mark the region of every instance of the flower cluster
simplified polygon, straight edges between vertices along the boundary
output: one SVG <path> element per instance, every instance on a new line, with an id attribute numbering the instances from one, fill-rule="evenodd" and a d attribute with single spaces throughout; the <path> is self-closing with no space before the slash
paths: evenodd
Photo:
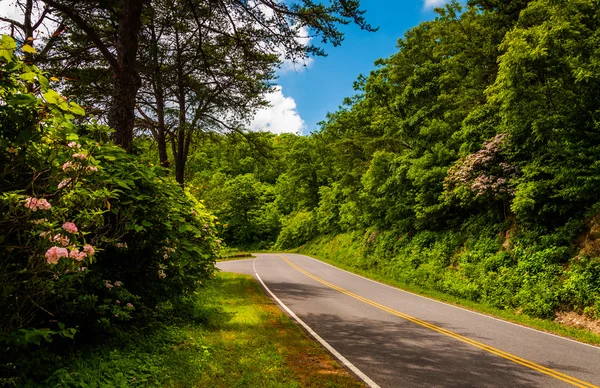
<path id="1" fill-rule="evenodd" d="M 60 258 L 70 258 L 78 262 L 83 261 L 86 257 L 95 255 L 95 251 L 93 247 L 86 243 L 81 251 L 74 246 L 72 246 L 70 252 L 67 248 L 63 247 L 54 246 L 48 249 L 45 254 L 46 260 L 48 264 L 54 265 L 58 264 Z M 82 267 L 81 271 L 85 270 L 86 267 Z"/>
<path id="2" fill-rule="evenodd" d="M 72 233 L 74 234 L 78 232 L 78 229 L 76 225 L 72 222 L 66 222 L 62 225 L 62 229 L 70 233 Z"/>
<path id="3" fill-rule="evenodd" d="M 44 198 L 38 199 L 31 197 L 27 197 L 26 201 L 24 206 L 29 209 L 35 212 L 35 211 L 40 210 L 48 210 L 51 208 L 51 204 L 45 199 Z"/>
<path id="4" fill-rule="evenodd" d="M 461 188 L 473 193 L 477 197 L 488 195 L 497 198 L 506 195 L 510 195 L 514 194 L 514 190 L 509 184 L 510 178 L 514 177 L 516 173 L 516 169 L 508 163 L 503 160 L 502 150 L 502 146 L 506 139 L 506 134 L 502 133 L 484 143 L 482 149 L 476 152 L 458 160 L 450 169 L 447 176 L 444 181 L 444 187 L 447 197 L 451 197 L 456 190 Z"/>

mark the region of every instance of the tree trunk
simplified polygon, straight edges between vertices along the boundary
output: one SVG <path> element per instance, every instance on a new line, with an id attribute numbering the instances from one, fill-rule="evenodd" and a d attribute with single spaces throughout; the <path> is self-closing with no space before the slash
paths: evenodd
<path id="1" fill-rule="evenodd" d="M 175 36 L 176 40 L 177 64 L 177 96 L 179 107 L 179 126 L 177 130 L 177 152 L 175 153 L 176 171 L 176 180 L 183 188 L 184 184 L 184 179 L 185 165 L 187 156 L 185 151 L 187 119 L 186 114 L 186 97 L 184 80 L 182 54 L 182 49 L 178 31 L 176 29 Z"/>
<path id="2" fill-rule="evenodd" d="M 141 85 L 141 81 L 137 69 L 138 35 L 140 31 L 142 11 L 146 0 L 123 0 L 119 9 L 116 45 L 118 68 L 113 70 L 114 83 L 111 104 L 108 115 L 108 124 L 115 129 L 114 139 L 116 143 L 122 147 L 128 152 L 132 152 L 133 131 L 135 120 L 135 106 L 137 92 Z"/>

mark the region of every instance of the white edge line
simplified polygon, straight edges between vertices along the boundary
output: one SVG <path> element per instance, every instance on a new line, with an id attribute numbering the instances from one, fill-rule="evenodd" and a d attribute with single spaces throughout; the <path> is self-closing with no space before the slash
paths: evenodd
<path id="1" fill-rule="evenodd" d="M 377 384 L 353 364 L 342 355 L 334 348 L 314 331 L 314 330 L 303 321 L 290 309 L 267 287 L 256 270 L 255 263 L 256 259 L 254 259 L 253 264 L 254 273 L 263 287 L 278 304 L 294 319 L 315 339 L 331 353 L 342 363 L 347 367 L 370 387 L 373 388 L 382 388 Z"/>
<path id="2" fill-rule="evenodd" d="M 439 303 L 477 315 L 515 326 L 540 333 L 578 344 L 590 347 L 597 350 L 600 350 L 600 346 L 593 345 L 551 333 L 550 333 L 523 325 L 498 318 L 461 307 L 445 302 L 411 292 L 362 276 L 317 259 L 307 255 L 291 253 L 293 255 L 304 256 L 317 262 L 345 272 L 355 276 L 369 281 L 395 290 L 435 302 Z M 289 255 L 290 253 L 280 253 L 284 255 Z M 277 252 L 272 254 L 278 254 Z"/>

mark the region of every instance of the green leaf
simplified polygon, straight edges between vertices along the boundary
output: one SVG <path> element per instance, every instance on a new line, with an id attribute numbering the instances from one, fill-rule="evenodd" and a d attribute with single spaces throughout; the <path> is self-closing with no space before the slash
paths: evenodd
<path id="1" fill-rule="evenodd" d="M 9 50 L 13 51 L 17 46 L 15 40 L 8 35 L 2 35 L 2 37 L 0 41 L 0 48 L 2 49 Z"/>
<path id="2" fill-rule="evenodd" d="M 85 115 L 85 111 L 81 106 L 74 102 L 70 102 L 70 110 L 73 114 L 83 116 Z"/>
<path id="3" fill-rule="evenodd" d="M 47 91 L 49 88 L 49 83 L 48 79 L 44 76 L 40 74 L 37 78 L 41 86 L 43 91 Z"/>
<path id="4" fill-rule="evenodd" d="M 60 95 L 59 93 L 52 89 L 49 89 L 46 93 L 42 93 L 44 98 L 48 103 L 58 105 L 64 101 Z"/>
<path id="5" fill-rule="evenodd" d="M 35 105 L 37 102 L 37 98 L 35 98 L 35 96 L 28 94 L 15 94 L 13 95 L 8 97 L 7 100 L 8 103 L 14 105 Z"/>
<path id="6" fill-rule="evenodd" d="M 33 72 L 28 72 L 20 75 L 19 78 L 24 80 L 27 81 L 31 82 L 36 78 L 37 74 Z"/>

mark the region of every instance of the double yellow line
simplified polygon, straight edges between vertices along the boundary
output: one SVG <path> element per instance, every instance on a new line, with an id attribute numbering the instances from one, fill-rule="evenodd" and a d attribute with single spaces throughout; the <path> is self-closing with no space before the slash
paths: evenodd
<path id="1" fill-rule="evenodd" d="M 528 368 L 565 382 L 574 386 L 584 388 L 600 388 L 592 384 L 535 363 L 474 340 L 419 319 L 403 313 L 353 293 L 326 281 L 304 270 L 283 256 L 279 256 L 286 262 L 295 269 L 309 277 L 337 291 L 375 307 L 406 320 L 427 328 L 478 348 L 501 357 Z"/>

